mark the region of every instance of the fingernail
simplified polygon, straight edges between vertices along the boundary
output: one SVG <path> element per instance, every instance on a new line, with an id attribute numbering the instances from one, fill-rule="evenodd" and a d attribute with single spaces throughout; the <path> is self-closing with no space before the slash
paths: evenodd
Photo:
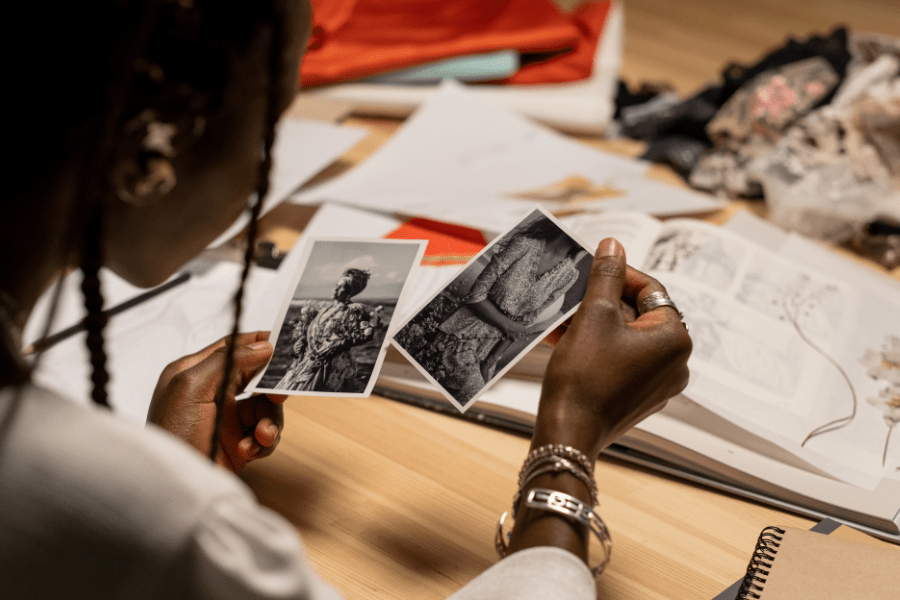
<path id="1" fill-rule="evenodd" d="M 267 341 L 258 341 L 248 345 L 248 349 L 255 350 L 272 349 L 272 345 Z"/>
<path id="2" fill-rule="evenodd" d="M 621 253 L 621 246 L 617 240 L 613 238 L 605 238 L 600 244 L 598 250 L 598 256 L 601 257 L 615 256 Z"/>

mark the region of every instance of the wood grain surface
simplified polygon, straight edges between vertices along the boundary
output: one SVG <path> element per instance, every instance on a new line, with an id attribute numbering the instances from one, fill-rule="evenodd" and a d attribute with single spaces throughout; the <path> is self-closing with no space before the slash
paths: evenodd
<path id="1" fill-rule="evenodd" d="M 349 599 L 438 599 L 446 597 L 497 561 L 492 542 L 496 519 L 509 507 L 519 466 L 527 451 L 528 439 L 375 397 L 366 399 L 291 397 L 285 405 L 286 425 L 279 449 L 272 457 L 250 466 L 243 477 L 262 501 L 297 526 L 315 569 Z M 774 524 L 808 528 L 814 521 L 607 459 L 596 465 L 602 516 L 611 530 L 614 542 L 613 561 L 598 582 L 599 598 L 621 600 L 710 599 L 742 576 L 761 528 Z M 621 76 L 630 82 L 667 80 L 685 95 L 714 79 L 729 60 L 752 62 L 789 37 L 829 31 L 837 24 L 900 35 L 900 3 L 895 0 L 754 0 L 735 2 L 716 0 L 626 0 L 626 36 Z M 308 208 L 286 206 L 271 213 L 264 223 L 265 236 L 283 246 L 290 246 L 312 213 Z M 390 136 L 398 121 L 350 118 L 370 129 L 370 136 L 320 177 L 330 177 L 365 158 Z M 737 203 L 704 218 L 719 223 L 745 207 L 764 215 L 765 207 L 757 203 Z M 583 140 L 630 156 L 640 152 L 639 143 Z M 677 182 L 677 177 L 660 167 L 654 176 Z"/>

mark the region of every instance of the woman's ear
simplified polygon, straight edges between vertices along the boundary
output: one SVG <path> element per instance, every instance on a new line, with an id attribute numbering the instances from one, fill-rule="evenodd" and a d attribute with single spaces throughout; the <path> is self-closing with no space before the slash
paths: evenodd
<path id="1" fill-rule="evenodd" d="M 124 125 L 124 134 L 117 161 L 111 172 L 111 186 L 120 201 L 133 206 L 146 206 L 157 201 L 174 188 L 177 182 L 176 172 L 171 160 L 181 151 L 185 150 L 204 133 L 206 120 L 202 115 L 182 117 L 178 123 L 158 120 L 156 110 L 146 109 Z"/>
<path id="2" fill-rule="evenodd" d="M 170 161 L 166 158 L 153 156 L 147 158 L 137 157 L 133 159 L 121 159 L 116 161 L 111 174 L 111 185 L 118 200 L 128 205 L 136 207 L 142 207 L 150 205 L 158 201 L 175 187 L 177 180 L 175 169 Z"/>

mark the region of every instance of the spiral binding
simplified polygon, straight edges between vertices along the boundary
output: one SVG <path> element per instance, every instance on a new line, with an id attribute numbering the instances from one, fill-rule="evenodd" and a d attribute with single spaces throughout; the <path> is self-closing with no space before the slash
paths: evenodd
<path id="1" fill-rule="evenodd" d="M 762 598 L 760 594 L 771 570 L 773 561 L 786 531 L 774 525 L 763 529 L 758 538 L 756 547 L 749 563 L 746 574 L 739 589 L 735 600 L 750 600 Z"/>

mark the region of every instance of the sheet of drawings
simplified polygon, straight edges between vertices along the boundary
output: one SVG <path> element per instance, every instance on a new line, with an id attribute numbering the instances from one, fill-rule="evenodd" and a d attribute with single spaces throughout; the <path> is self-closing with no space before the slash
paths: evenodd
<path id="1" fill-rule="evenodd" d="M 900 434 L 893 436 L 891 402 L 898 403 L 897 365 L 891 362 L 892 351 L 900 354 L 900 296 L 878 295 L 877 301 L 858 288 L 784 258 L 721 229 L 699 222 L 674 220 L 663 225 L 643 264 L 645 270 L 662 281 L 685 315 L 695 347 L 691 360 L 692 380 L 686 395 L 751 431 L 762 435 L 832 476 L 862 486 L 874 486 L 880 477 L 900 478 Z"/>

